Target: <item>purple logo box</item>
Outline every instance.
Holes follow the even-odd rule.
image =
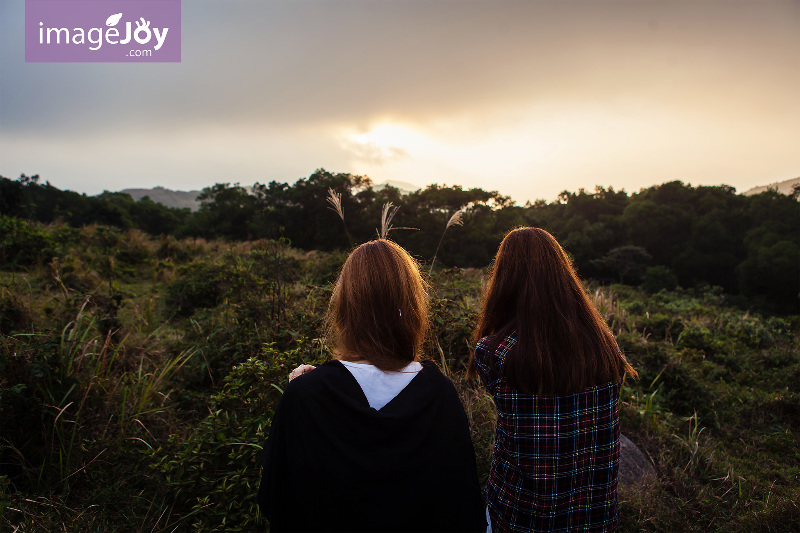
[[[181,0],[25,0],[25,62],[181,62]]]

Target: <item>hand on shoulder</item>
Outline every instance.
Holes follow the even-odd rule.
[[[292,381],[293,379],[311,371],[315,369],[316,367],[312,365],[302,364],[290,372],[289,377],[289,381]]]

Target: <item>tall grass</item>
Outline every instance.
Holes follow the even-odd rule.
[[[341,197],[342,197],[341,193],[337,193],[330,187],[328,193],[327,201],[330,205],[329,209],[330,209],[337,213],[343,223],[351,248],[354,246],[353,241],[347,228],[345,217],[343,209]]]
[[[125,374],[127,384],[122,390],[122,400],[119,407],[120,411],[120,437],[126,438],[130,431],[131,426],[136,422],[144,428],[141,418],[146,415],[164,411],[166,407],[166,401],[171,393],[168,389],[170,381],[177,372],[195,356],[197,349],[186,349],[175,356],[167,359],[160,365],[149,371],[144,371],[144,362],[142,358],[137,372]]]
[[[612,288],[605,290],[601,288],[597,288],[590,296],[591,301],[609,326],[613,333],[617,335],[625,331],[629,330],[628,321],[628,314],[625,308],[621,304],[619,299],[614,293]]]
[[[225,530],[257,528],[252,510],[259,473],[259,450],[289,370],[301,362],[323,362],[326,352],[319,338],[333,279],[346,253],[298,252],[265,242],[236,245],[215,241],[165,241],[152,261],[112,272],[101,268],[107,248],[125,237],[101,232],[85,246],[76,241],[53,264],[21,273],[0,272],[2,327],[0,331],[0,531],[178,531],[199,528]],[[642,378],[624,383],[620,404],[621,428],[650,457],[658,472],[659,482],[629,490],[621,486],[622,531],[797,531],[799,517],[797,391],[799,318],[762,317],[725,307],[709,295],[672,293],[645,295],[633,288],[615,285],[613,289],[590,287],[588,293]],[[495,411],[489,394],[464,380],[463,366],[479,308],[482,272],[439,268],[430,279],[435,287],[427,355],[438,361],[455,384],[468,417],[482,480],[490,468]],[[218,283],[224,290],[220,298],[178,317],[165,296],[166,288],[183,279],[187,284]],[[266,311],[273,304],[268,289],[283,278],[286,297],[276,295],[286,312],[279,320]],[[170,285],[154,276],[156,260],[173,263]],[[388,205],[380,227],[388,237],[393,228]],[[36,434],[15,430],[24,421]],[[204,379],[210,361],[215,379]],[[208,266],[203,270],[184,268],[195,263]],[[91,269],[105,274],[80,275]],[[100,290],[94,276],[103,276]]]
[[[446,224],[442,234],[438,243],[433,257],[431,263],[429,274],[433,272],[433,269],[438,252],[444,237],[447,231],[450,227],[455,225],[462,226],[463,224],[463,210],[458,210],[449,218]]]
[[[388,202],[383,205],[381,216],[381,228],[378,232],[379,238],[385,239],[389,238],[390,231],[395,230],[418,230],[418,228],[404,227],[393,227],[391,223],[395,215],[399,208],[399,206],[394,206],[392,202]]]
[[[393,206],[393,202],[388,202],[383,205],[381,217],[381,229],[378,236],[382,239],[387,239],[390,231],[393,229],[391,223],[392,220],[400,206]]]
[[[4,437],[0,449],[10,450],[31,486],[60,487],[62,495],[69,491],[68,481],[98,458],[114,440],[106,441],[109,429],[114,429],[121,440],[132,434],[134,426],[145,429],[144,418],[169,408],[167,403],[176,374],[193,358],[197,350],[185,349],[173,357],[147,359],[142,355],[137,369],[130,369],[130,359],[125,356],[129,334],[115,341],[118,331],[109,331],[104,336],[98,329],[98,319],[91,315],[92,297],[87,296],[82,298],[74,315],[62,329],[52,355],[41,352],[47,349],[48,332],[18,333],[10,337],[3,336],[2,341],[14,363],[11,373],[0,377],[1,392],[11,392],[29,403],[28,412],[17,412],[17,422],[24,427],[28,418],[35,418],[37,406],[41,411],[41,450],[30,448],[36,441],[12,441]],[[97,422],[105,417],[105,428]],[[74,301],[73,297],[63,303],[68,304]],[[8,365],[7,360],[0,360],[3,365]],[[32,351],[35,357],[24,353]],[[17,381],[21,383],[7,389]]]

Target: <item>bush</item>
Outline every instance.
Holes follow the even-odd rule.
[[[153,252],[150,247],[150,244],[146,236],[140,230],[128,230],[124,238],[115,250],[115,254],[117,261],[128,269],[130,274],[135,274],[137,271],[136,267],[149,263],[153,256]]]
[[[678,337],[684,329],[684,325],[683,320],[679,317],[673,317],[660,313],[654,313],[637,317],[635,321],[635,327],[644,335],[649,334],[655,339],[660,340],[673,339]]]
[[[77,421],[82,403],[83,382],[76,375],[73,364],[81,349],[78,341],[91,326],[84,321],[64,330],[65,334],[60,343],[41,333],[3,339],[9,351],[0,350],[0,425],[3,443],[10,447],[0,453],[2,473],[11,475],[11,481],[16,485],[24,483],[46,484],[63,478],[65,471],[74,466],[79,450],[70,434],[79,426]],[[31,466],[37,474],[24,477],[20,475]],[[74,421],[68,429],[65,420]],[[8,452],[13,449],[19,450],[14,455]]]
[[[32,324],[33,318],[31,312],[21,299],[4,288],[0,290],[0,333],[4,334],[8,334],[14,331],[20,331],[27,330]]]
[[[663,290],[672,291],[678,286],[678,280],[674,273],[667,267],[662,265],[652,266],[647,268],[642,279],[642,288],[648,293],[653,294]]]
[[[284,384],[290,370],[314,355],[306,350],[316,344],[303,343],[299,348],[285,353],[278,352],[271,346],[266,346],[262,354],[263,360],[254,357],[233,368],[225,380],[222,391],[212,397],[211,414],[202,421],[196,431],[185,439],[172,434],[166,446],[147,452],[153,461],[151,467],[163,476],[175,495],[177,506],[191,509],[187,515],[192,517],[192,529],[199,531],[251,531],[259,521],[256,498],[261,468],[261,450],[266,439],[274,409],[283,390],[276,384]]]
[[[0,519],[1,521],[6,507],[11,504],[10,495],[11,495],[10,484],[8,477],[4,475],[0,475]]]
[[[196,262],[178,269],[179,278],[168,286],[166,302],[168,307],[175,311],[179,316],[190,316],[196,308],[210,308],[215,307],[221,302],[223,297],[228,290],[228,281],[225,270],[221,266],[200,262]]]
[[[764,319],[756,315],[744,314],[746,315],[735,315],[728,320],[725,325],[724,330],[725,335],[751,348],[760,348],[772,346],[776,341],[789,337],[787,334],[790,330],[788,323],[784,320],[778,317],[771,317]]]
[[[703,351],[707,354],[719,354],[725,352],[724,345],[721,340],[714,337],[708,328],[698,323],[689,323],[677,338],[676,345],[677,348],[690,348]]]
[[[439,352],[440,347],[446,359],[452,359],[466,364],[470,355],[472,333],[477,323],[477,314],[476,310],[463,301],[442,298],[433,300],[431,310],[431,330],[429,335],[430,343],[426,344],[425,358],[430,358],[438,361],[441,356]]]
[[[160,239],[156,253],[157,258],[162,260],[167,259],[176,262],[186,262],[191,258],[192,254],[185,242],[176,240],[175,238],[169,235],[163,235]]]
[[[27,266],[34,265],[39,261],[43,260],[54,253],[55,242],[50,234],[45,231],[37,224],[30,224],[17,218],[0,215],[0,263],[6,266]]]

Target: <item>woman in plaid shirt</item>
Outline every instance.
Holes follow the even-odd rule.
[[[506,235],[496,255],[475,337],[477,343],[469,368],[472,376],[478,375],[494,398],[498,413],[494,451],[486,492],[490,528],[495,532],[566,531],[613,531],[618,525],[617,477],[619,461],[619,391],[624,374],[637,375],[620,350],[606,323],[589,300],[567,254],[550,233],[538,228],[519,228]]]

